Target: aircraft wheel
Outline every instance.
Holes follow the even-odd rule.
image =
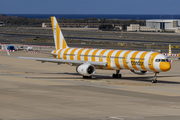
[[[87,78],[89,76],[83,76],[83,78]]]
[[[88,76],[88,78],[92,78],[92,76]]]
[[[84,79],[92,78],[92,76],[83,76]]]
[[[157,80],[154,80],[153,78],[152,83],[157,83]]]
[[[112,77],[115,78],[121,78],[123,76],[120,74],[113,74]]]
[[[116,74],[113,74],[112,77],[115,78],[116,78]]]
[[[120,74],[118,74],[118,78],[122,78],[122,75]]]

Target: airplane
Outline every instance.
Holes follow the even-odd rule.
[[[62,33],[57,21],[55,17],[51,17],[52,28],[54,37],[55,46],[55,50],[54,50],[50,53],[48,53],[52,55],[57,59],[43,58],[22,57],[18,57],[16,58],[23,59],[32,59],[37,61],[41,61],[42,63],[47,62],[57,63],[58,65],[63,64],[67,64],[76,67],[76,71],[84,77],[82,78],[92,78],[92,75],[96,74],[95,73],[96,69],[111,70],[115,70],[116,72],[117,73],[112,75],[113,78],[121,78],[122,76],[120,73],[121,70],[125,69],[129,70],[134,73],[140,75],[144,75],[150,71],[154,73],[153,80],[152,78],[152,83],[157,83],[157,74],[161,72],[165,72],[170,70],[171,69],[171,65],[168,59],[165,55],[156,52],[142,51],[126,50],[104,49],[83,48],[79,48],[69,47],[68,46]],[[8,52],[7,50],[8,55],[10,55]]]

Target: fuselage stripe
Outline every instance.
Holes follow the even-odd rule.
[[[74,55],[74,52],[79,48],[74,48],[71,52],[70,54]],[[70,60],[74,60],[74,56],[70,56]]]
[[[63,59],[65,59],[66,61],[67,57],[67,53],[70,48],[68,48],[64,51],[63,55]]]
[[[96,49],[92,54],[92,56],[91,61],[95,61],[95,57],[96,53],[101,49]]]
[[[88,57],[89,53],[92,49],[89,49],[85,52],[84,57],[84,61],[88,61]]]
[[[103,57],[104,53],[108,50],[106,48],[104,51],[103,49],[99,55],[100,57],[99,58],[99,62],[103,62]]]
[[[112,70],[113,70],[111,64],[111,56],[114,51],[117,51],[115,50],[111,50],[110,52],[109,50],[109,54],[108,52],[106,59],[107,57],[107,64],[108,62],[107,69]]]
[[[56,51],[58,50],[54,50],[53,53],[56,54]],[[52,55],[54,56],[55,59],[56,57],[56,55]]]
[[[135,62],[136,55],[141,51],[137,51],[133,53],[130,59],[131,59],[131,63],[132,67],[136,70],[138,70],[138,68],[136,66],[136,60]],[[139,63],[140,63],[140,62],[139,61]]]
[[[58,50],[54,50],[53,53],[56,54],[56,51]]]
[[[159,54],[161,53],[152,53],[150,56],[149,60],[148,64],[149,62],[149,67],[153,72],[157,72],[156,71],[153,64],[154,62],[154,58]]]
[[[81,60],[81,54],[84,49],[85,48],[83,48],[79,50],[77,56],[77,60]]]
[[[128,51],[124,53],[126,54],[123,55],[124,60],[123,58],[123,64],[126,69],[130,69],[127,64],[128,62],[127,58],[129,53],[132,51]]]
[[[147,69],[146,69],[144,64],[145,58],[145,57],[148,52],[143,52],[140,57],[140,60],[139,61],[143,63],[141,67],[144,71],[147,71]]]
[[[114,60],[115,58],[115,66],[116,64],[117,68],[122,69],[122,67],[120,65],[119,60],[120,62],[119,58],[120,54],[124,51],[122,49],[120,52],[119,50],[116,54]]]
[[[60,49],[58,53],[58,59],[62,59],[60,57],[61,51],[64,49]]]

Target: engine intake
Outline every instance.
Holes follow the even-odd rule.
[[[81,64],[83,65],[79,65],[76,69],[77,72],[82,75],[86,76],[90,76],[94,74],[95,72],[95,67],[93,65],[89,64]]]

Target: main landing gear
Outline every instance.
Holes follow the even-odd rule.
[[[115,78],[121,78],[122,76],[123,75],[119,74],[120,70],[116,70],[116,74],[113,74],[112,77]]]
[[[157,74],[159,73],[155,72],[152,80],[152,83],[157,83]]]

